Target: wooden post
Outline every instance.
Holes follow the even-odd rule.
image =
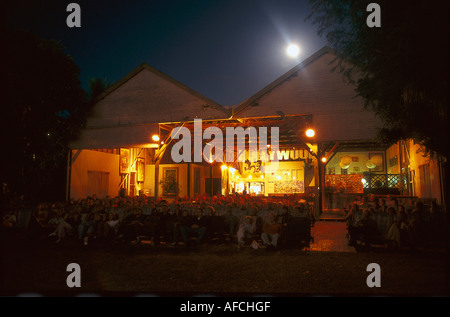
[[[66,201],[68,202],[70,199],[70,195],[71,177],[72,157],[72,151],[70,148],[68,151],[67,165],[66,172]]]
[[[322,157],[324,153],[320,143],[318,143],[317,146],[317,156],[316,156],[318,172],[318,216],[320,217],[323,211],[324,200],[325,194],[324,196],[325,186],[325,165],[321,160]]]
[[[187,166],[187,197],[189,198],[191,197],[190,188],[191,187],[190,184],[191,177],[190,176],[190,164],[188,161]]]
[[[158,198],[159,188],[159,160],[156,160],[155,163],[155,183],[154,198],[156,199]]]
[[[212,198],[213,196],[213,176],[212,163],[210,163],[210,192]]]
[[[317,198],[318,203],[317,210],[318,210],[318,214],[319,218],[322,214],[323,210],[323,165],[321,161],[317,157],[318,173],[318,179],[317,183],[318,189],[318,200]]]

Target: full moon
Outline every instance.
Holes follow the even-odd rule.
[[[299,55],[300,51],[300,47],[294,44],[290,44],[287,48],[286,53],[291,57],[297,57]]]

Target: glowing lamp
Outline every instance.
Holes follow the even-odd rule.
[[[326,157],[322,157],[321,160],[324,164],[327,160]]]
[[[156,142],[158,142],[160,139],[159,135],[156,135],[156,134],[152,136],[152,140]]]
[[[383,160],[381,155],[376,155],[372,157],[371,157],[370,161],[376,166],[380,166],[382,164]]]
[[[368,160],[366,163],[366,167],[370,169],[372,169],[376,167],[375,163],[374,165],[371,160]]]
[[[312,129],[307,129],[305,133],[307,137],[311,138],[314,137],[315,133],[316,132]]]
[[[341,157],[340,162],[341,164],[342,162],[342,165],[346,166],[351,164],[352,162],[352,158],[349,156],[348,155]]]
[[[228,167],[226,165],[222,165],[221,168],[223,171],[227,170]]]

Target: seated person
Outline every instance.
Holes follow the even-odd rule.
[[[171,246],[175,246],[178,244],[178,240],[180,231],[180,227],[183,222],[184,218],[189,216],[188,210],[185,208],[181,210],[176,210],[171,224],[172,226],[171,228],[173,236],[172,237],[172,241]]]
[[[148,232],[148,234],[151,240],[150,244],[153,245],[151,246],[157,245],[161,242],[160,239],[161,235],[164,235],[164,228],[166,227],[167,221],[167,215],[163,215],[158,209],[159,208],[154,207],[151,212],[151,214],[146,216],[146,224]]]
[[[345,219],[347,224],[347,228],[351,227],[355,225],[360,216],[360,212],[359,205],[355,203],[353,203],[350,208],[348,212],[345,216]]]
[[[397,248],[403,246],[405,242],[407,234],[407,230],[408,224],[407,226],[406,216],[405,212],[398,212],[397,217],[390,227],[386,236],[386,246],[390,248],[390,247]],[[388,207],[389,212],[392,213],[396,210],[392,207]]]
[[[90,212],[84,212],[81,217],[82,217],[77,229],[78,229],[78,240],[83,240],[84,245],[87,245],[89,236],[93,235],[95,231],[96,226],[95,215],[94,213],[89,211]]]
[[[191,233],[195,233],[198,235],[196,241],[197,246],[201,242],[206,232],[207,226],[207,222],[206,218],[202,215],[203,212],[201,208],[196,208],[194,212],[196,213],[192,216],[186,216],[181,218],[180,228],[180,232],[186,246],[189,245],[189,241],[188,234]]]
[[[12,209],[8,209],[4,216],[3,214],[2,221],[2,223],[4,227],[6,227],[10,228],[15,226],[17,222],[17,219],[13,210]]]
[[[250,216],[245,216],[242,223],[239,226],[237,233],[238,247],[242,247],[244,245],[244,241],[245,237],[253,234],[256,230],[256,221]]]
[[[106,220],[104,224],[103,234],[105,239],[108,240],[114,239],[118,234],[119,222],[119,218],[117,214],[113,212],[109,212]]]
[[[277,247],[278,239],[280,235],[281,231],[281,224],[276,221],[276,215],[275,213],[271,213],[268,218],[267,222],[263,223],[261,237],[265,246],[272,247]]]
[[[366,242],[370,242],[370,237],[376,236],[377,230],[376,224],[370,217],[370,213],[369,209],[365,209],[362,216],[357,219],[354,225],[350,225],[348,228],[348,232],[350,237],[349,245],[356,245],[356,240],[361,239],[365,240]]]
[[[213,206],[208,206],[204,208],[203,209],[203,214],[206,216],[213,216],[217,213],[216,212]]]
[[[291,215],[289,209],[290,208],[286,205],[285,205],[282,207],[281,214],[277,216],[277,222],[281,224],[281,230],[280,234],[283,242],[285,242],[287,233],[287,229],[288,225],[291,221],[292,216]]]
[[[232,207],[231,205],[227,205],[225,215],[223,216],[225,224],[225,225],[228,230],[227,230],[230,235],[230,237],[233,237],[235,232],[238,221],[237,217],[234,215],[233,214]]]
[[[81,222],[81,214],[77,211],[75,211],[71,213],[66,220],[71,226],[74,230],[78,227]]]
[[[145,233],[146,229],[146,217],[143,213],[142,208],[134,208],[132,213],[129,214],[123,221],[119,229],[124,236],[127,241],[140,242],[140,236]]]
[[[74,232],[74,228],[71,224],[69,220],[71,216],[66,218],[64,218],[64,211],[62,210],[58,210],[54,221],[56,225],[56,226],[55,230],[51,233],[50,232],[49,236],[56,236],[57,238],[56,243],[58,243],[62,241],[68,234],[72,234]]]
[[[156,209],[154,216],[149,218],[149,224],[151,231],[151,235],[152,245],[157,245],[161,243],[161,238],[165,242],[169,242],[173,234],[173,222],[174,218],[173,213],[169,208],[166,201],[162,201],[159,205],[159,208]]]
[[[48,218],[48,212],[47,208],[49,208],[44,204],[39,204],[36,210],[31,213],[30,221],[27,232],[27,236],[32,242],[36,238],[42,239],[40,238],[47,237],[49,233],[53,231],[53,228],[47,224],[49,219]]]
[[[423,243],[424,231],[424,223],[419,210],[414,210],[412,213],[410,222],[407,225],[406,229],[408,241],[408,243],[411,247],[415,247],[420,244]]]
[[[94,230],[96,238],[103,238],[104,234],[103,229],[104,231],[104,226],[107,215],[103,211],[98,208],[94,208],[96,209],[93,209],[94,216],[95,226]]]

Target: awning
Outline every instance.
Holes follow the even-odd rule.
[[[159,125],[157,124],[151,124],[115,126],[83,129],[78,139],[70,144],[70,149],[98,149],[109,148],[132,147],[150,147],[153,142],[151,136],[155,134],[159,134]]]

